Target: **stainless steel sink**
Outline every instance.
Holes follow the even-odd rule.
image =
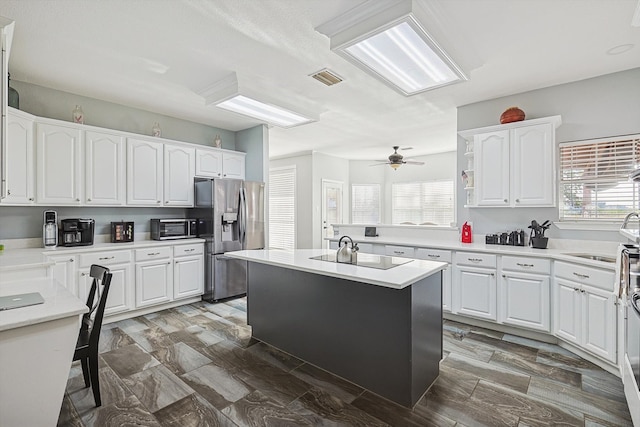
[[[567,253],[569,254],[564,254],[566,255],[585,259],[603,262],[610,263],[615,263],[616,259],[614,257],[597,255],[585,254],[579,254]]]

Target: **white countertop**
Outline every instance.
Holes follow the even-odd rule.
[[[357,243],[366,243],[388,245],[395,245],[422,248],[440,249],[458,251],[466,251],[507,255],[543,258],[559,260],[613,270],[615,269],[615,263],[610,263],[575,257],[570,254],[584,254],[604,256],[615,259],[616,255],[617,243],[613,245],[598,245],[594,246],[586,243],[567,245],[566,247],[558,248],[537,249],[527,246],[493,245],[484,243],[484,237],[482,242],[464,243],[458,241],[444,240],[401,238],[355,236],[349,236]],[[325,238],[335,242],[339,241],[340,237]],[[558,241],[554,243],[562,243]]]
[[[0,283],[0,296],[5,296],[33,292],[39,292],[44,299],[44,303],[36,305],[0,311],[0,331],[36,324],[82,314],[88,311],[87,305],[69,292],[63,285],[49,277],[47,278]]]
[[[339,278],[391,288],[400,289],[407,287],[419,280],[447,267],[447,263],[423,260],[415,260],[386,270],[341,263],[310,259],[310,257],[336,252],[334,250],[312,249],[301,249],[297,250],[249,250],[230,252],[224,254],[230,257],[265,264]],[[400,260],[407,260],[404,258],[396,258]]]
[[[33,248],[11,249],[6,249],[0,252],[0,282],[2,271],[7,271],[17,269],[23,269],[32,267],[53,265],[53,263],[47,260],[47,256],[52,255],[66,255],[114,250],[127,250],[162,246],[204,243],[206,239],[194,238],[188,239],[164,240],[163,241],[149,240],[143,240],[126,243],[99,243],[89,246],[64,247],[60,246],[50,249],[46,249],[41,247]]]

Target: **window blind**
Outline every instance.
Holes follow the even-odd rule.
[[[376,224],[380,223],[380,184],[353,184],[351,188],[352,189],[351,208],[351,224]]]
[[[612,221],[622,219],[626,214],[639,209],[637,184],[629,180],[629,175],[640,165],[640,135],[620,137],[560,144],[560,189],[561,201],[559,209],[559,216],[561,220],[577,221],[584,220]]]
[[[296,226],[295,221],[295,214],[296,200],[295,193],[296,169],[294,165],[293,167],[270,169],[269,180],[269,248],[275,248],[288,249],[295,248],[296,236],[295,230]]]
[[[436,181],[405,183],[398,183],[392,184],[392,224],[409,224],[450,225],[454,220],[454,180],[438,180]]]

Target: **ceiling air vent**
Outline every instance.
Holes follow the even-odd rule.
[[[311,75],[315,79],[328,86],[334,85],[342,81],[343,79],[331,71],[327,69],[323,69]]]

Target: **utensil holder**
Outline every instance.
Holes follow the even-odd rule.
[[[547,237],[532,237],[531,240],[531,244],[533,248],[543,249],[547,249],[548,239]]]

